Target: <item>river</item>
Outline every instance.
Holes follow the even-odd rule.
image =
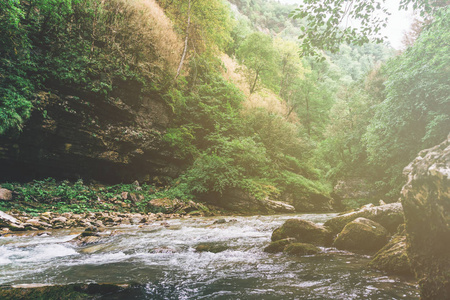
[[[366,267],[370,257],[348,253],[331,248],[323,249],[323,253],[314,256],[294,257],[281,254],[267,254],[261,250],[270,242],[271,232],[288,218],[297,217],[321,223],[336,214],[302,214],[297,216],[287,215],[240,217],[225,217],[226,223],[214,224],[219,218],[173,219],[140,228],[133,226],[115,228],[117,234],[104,239],[103,243],[88,247],[76,247],[67,242],[75,237],[76,232],[67,230],[56,230],[49,236],[0,237],[0,285],[37,284],[100,283],[137,283],[141,287],[128,295],[119,295],[110,299],[319,299],[419,299],[418,289],[413,280],[384,274]],[[195,247],[202,243],[212,243],[219,249],[226,250],[216,253],[195,251]]]

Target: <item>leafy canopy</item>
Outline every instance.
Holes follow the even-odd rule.
[[[313,0],[305,0],[290,15],[295,19],[306,19],[307,25],[302,27],[302,32],[299,37],[302,41],[302,49],[303,55],[319,56],[318,50],[326,50],[334,53],[339,51],[339,46],[343,43],[358,45],[362,45],[370,41],[380,43],[387,38],[381,35],[381,29],[387,26],[388,18],[390,14],[384,5],[387,0],[325,0],[321,1]],[[448,1],[438,0],[400,0],[399,9],[408,9],[411,5],[415,10],[419,10],[421,15],[435,14],[439,8],[448,5]]]

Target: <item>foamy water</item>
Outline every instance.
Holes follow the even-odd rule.
[[[53,236],[37,237],[0,238],[0,284],[5,285],[38,283],[49,284],[90,283],[136,283],[142,286],[139,297],[129,299],[419,299],[415,284],[400,277],[389,276],[365,267],[370,258],[328,248],[320,255],[300,257],[264,253],[262,249],[269,243],[272,231],[286,220],[294,216],[280,215],[275,216],[243,217],[226,217],[227,224],[213,224],[217,218],[199,218],[195,220],[167,220],[168,227],[157,223],[147,227],[139,228],[132,226],[117,228],[119,234],[105,238],[101,244],[85,247],[77,247],[67,242],[76,236],[68,231],[54,231]],[[195,247],[203,242],[221,246],[225,251],[217,253],[195,251]],[[333,214],[306,214],[295,216],[319,223],[326,221]]]

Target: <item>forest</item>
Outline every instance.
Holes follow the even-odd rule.
[[[433,147],[446,139],[450,131],[450,13],[447,1],[401,0],[398,8],[414,12],[415,18],[410,30],[404,34],[402,50],[395,50],[379,32],[390,18],[381,1],[306,0],[293,4],[267,0],[7,0],[0,2],[0,169],[0,189],[11,193],[11,200],[0,192],[0,211],[16,211],[34,216],[50,211],[59,213],[96,214],[111,211],[142,214],[213,215],[324,212],[358,209],[363,205],[398,202],[405,182],[404,169],[424,149]],[[344,18],[358,19],[359,27],[341,27]]]

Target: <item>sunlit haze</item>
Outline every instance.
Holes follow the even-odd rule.
[[[402,49],[402,40],[404,32],[407,32],[409,29],[413,19],[411,11],[398,11],[399,4],[399,0],[389,0],[385,5],[388,9],[391,14],[389,18],[387,27],[383,30],[383,34],[388,37],[388,40],[392,47],[396,49]],[[292,4],[301,3],[301,1],[297,0],[281,0],[280,2]]]

